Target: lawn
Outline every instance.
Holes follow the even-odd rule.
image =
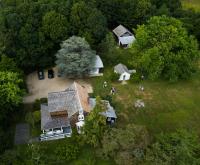
[[[196,11],[200,11],[200,0],[182,0],[182,4],[183,8],[188,9],[194,9]]]
[[[92,80],[95,95],[99,95],[104,98],[109,98],[109,93],[111,85],[117,88],[117,95],[112,97],[113,103],[116,109],[118,117],[117,124],[118,127],[123,127],[127,124],[132,123],[144,125],[146,126],[152,136],[156,136],[158,134],[162,132],[171,132],[177,129],[182,128],[186,128],[195,131],[200,135],[200,95],[200,75],[198,74],[188,81],[181,81],[177,83],[171,83],[164,81],[149,81],[145,80],[139,84],[137,83],[128,82],[125,86],[117,82],[111,83],[109,80],[108,76],[100,77]],[[145,103],[145,108],[137,109],[134,106],[134,102],[138,99],[142,99]],[[103,89],[102,86],[104,79],[110,82],[109,84],[110,85],[107,89]],[[139,85],[144,85],[144,91],[139,91]],[[107,71],[104,75],[108,74],[111,71]]]

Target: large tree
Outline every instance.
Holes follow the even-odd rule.
[[[74,35],[77,35],[83,37],[94,47],[95,47],[95,44],[99,43],[105,36],[107,31],[107,27],[106,20],[105,16],[100,11],[93,7],[91,7],[84,2],[83,1],[79,1],[81,2],[76,3],[72,6],[71,13],[71,18],[70,16],[72,31]]]
[[[57,58],[56,63],[59,69],[59,71],[63,76],[72,77],[80,77],[87,76],[90,70],[93,65],[95,56],[95,51],[91,50],[90,46],[89,45],[85,39],[80,37],[72,36],[67,40],[63,41],[61,45],[61,49],[57,52],[56,56]]]
[[[139,161],[142,160],[143,155],[144,157],[144,152],[149,142],[149,136],[147,131],[145,127],[137,125],[131,124],[129,125],[128,125],[124,128],[114,128],[106,131],[102,139],[102,147],[101,152],[103,157],[108,158],[114,158],[115,162],[120,165],[129,164],[140,164]]]
[[[44,0],[46,1],[26,1],[20,2],[20,1],[16,4],[5,3],[0,11],[0,53],[5,54],[10,57],[14,58],[18,65],[26,71],[31,71],[39,67],[46,67],[54,64],[55,56],[54,57],[55,51],[59,48],[59,44],[62,40],[67,39],[67,33],[69,32],[68,19],[69,8],[70,4],[68,2],[64,2],[64,0],[60,0],[59,3],[55,1]]]
[[[180,164],[184,165],[188,164],[195,165],[199,164],[200,159],[200,144],[198,136],[195,134],[184,130],[180,130],[174,133],[162,134],[158,136],[157,141],[153,144],[151,146],[147,151],[145,158],[145,164],[152,165],[158,164],[169,165],[180,165]]]
[[[138,26],[138,28],[136,31],[136,42],[132,45],[132,50],[134,58],[132,60],[132,64],[134,65],[141,71],[148,76],[149,79],[155,79],[163,77],[171,81],[176,81],[179,79],[188,79],[192,74],[195,68],[195,63],[199,57],[199,53],[197,41],[193,36],[189,36],[186,30],[180,21],[174,18],[164,16],[158,17],[160,16],[155,16],[150,19],[145,25]]]
[[[97,97],[96,100],[96,105],[92,111],[87,117],[85,121],[85,126],[84,124],[83,130],[84,134],[83,135],[85,142],[95,147],[99,146],[100,145],[100,141],[106,128],[106,119],[103,115],[99,114],[106,111],[106,105],[101,101],[100,97]]]
[[[147,15],[149,15],[151,5],[150,0],[96,0],[97,8],[101,10],[104,15],[105,15],[108,21],[109,27],[112,28],[119,25],[120,24],[122,24],[129,28],[134,27],[132,26],[136,27],[137,24],[143,22],[145,19]]]

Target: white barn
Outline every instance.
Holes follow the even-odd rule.
[[[103,74],[104,73],[100,73],[100,70],[104,68],[103,62],[102,62],[101,58],[97,55],[96,54],[94,64],[91,70],[90,71],[90,76],[102,76]]]
[[[128,29],[121,25],[120,25],[114,29],[113,32],[116,36],[117,36],[119,45],[126,48],[130,46],[135,40],[135,37],[134,36]]]
[[[129,80],[132,73],[136,73],[136,70],[128,70],[128,68],[124,65],[120,63],[121,64],[116,65],[114,68],[114,72],[118,74],[119,74],[119,81],[122,81]]]

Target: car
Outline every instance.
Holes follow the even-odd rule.
[[[38,78],[39,80],[43,80],[45,78],[44,74],[44,70],[40,69],[39,71],[38,69]]]
[[[48,72],[48,78],[50,79],[54,78],[54,73],[53,69],[49,69]]]

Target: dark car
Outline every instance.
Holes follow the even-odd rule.
[[[54,78],[54,71],[51,69],[49,69],[48,72],[48,78],[50,79]]]
[[[44,70],[40,69],[39,71],[38,69],[38,78],[39,80],[43,80],[45,78],[44,74]]]

